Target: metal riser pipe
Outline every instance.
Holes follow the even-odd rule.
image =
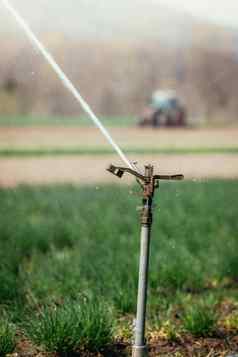
[[[150,239],[151,225],[142,225],[141,234],[141,250],[140,254],[139,275],[138,291],[137,310],[136,322],[135,331],[135,339],[132,354],[133,357],[143,357],[147,356],[147,348],[145,338],[146,311],[147,299],[148,274],[149,266],[150,244]]]

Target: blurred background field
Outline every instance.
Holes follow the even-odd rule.
[[[113,151],[96,128],[88,126],[66,125],[47,125],[37,126],[29,125],[25,126],[0,126],[0,162],[2,169],[0,176],[0,185],[13,187],[19,184],[44,184],[63,183],[90,184],[118,182],[115,178],[106,172],[106,168],[112,163],[121,164],[120,160],[114,155]],[[119,126],[119,121],[116,126],[109,126],[110,132],[115,139],[132,161],[137,161],[140,166],[147,163],[152,163],[163,172],[183,172],[187,179],[198,179],[223,178],[234,179],[238,178],[238,148],[237,143],[238,131],[237,127],[217,128],[197,128],[171,129],[161,128],[157,129],[132,126]],[[132,183],[126,179],[123,183]]]
[[[183,5],[170,7],[161,1],[147,0],[137,0],[132,3],[124,0],[119,4],[93,0],[69,3],[65,0],[61,0],[60,4],[43,0],[36,6],[29,0],[12,0],[13,4],[17,7],[43,42],[51,51],[59,63],[83,94],[95,111],[102,116],[111,117],[138,116],[155,89],[175,89],[186,102],[192,122],[212,123],[216,122],[229,123],[237,120],[237,84],[236,75],[238,71],[237,27],[223,22],[212,23],[205,18],[196,17],[196,10],[192,15],[184,10]],[[3,9],[0,33],[1,45],[0,74],[0,112],[16,116],[29,114],[39,116],[77,116],[81,113],[78,105],[65,90],[48,66],[31,46],[16,24]],[[211,17],[226,6],[225,2],[216,6],[216,12],[210,12]],[[232,11],[227,8],[227,16],[232,17]]]
[[[131,161],[137,162],[138,167],[151,163],[162,173],[185,173],[186,182],[162,184],[154,210],[155,220],[153,231],[149,293],[149,318],[147,335],[151,356],[202,357],[223,357],[238,350],[238,261],[237,257],[238,243],[237,203],[238,183],[238,80],[238,32],[236,21],[229,23],[215,18],[221,9],[225,12],[225,2],[216,5],[216,10],[203,18],[192,14],[182,6],[170,6],[159,0],[83,1],[46,1],[12,0],[31,26],[78,88]],[[1,7],[0,36],[1,45],[0,68],[0,340],[0,357],[15,351],[21,356],[73,356],[126,356],[130,354],[136,300],[139,245],[139,214],[135,208],[140,205],[139,188],[127,177],[121,181],[105,171],[110,164],[122,163],[100,133],[84,115],[82,111],[17,27]],[[142,127],[138,124],[156,89],[175,91],[187,107],[187,126],[180,128]]]

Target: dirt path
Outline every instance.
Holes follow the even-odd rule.
[[[76,157],[66,157],[59,157],[15,159],[0,159],[0,186],[5,187],[14,187],[20,184],[40,184],[63,183],[88,184],[107,183],[131,183],[130,179],[126,178],[121,181],[110,174],[106,172],[105,168],[111,163],[122,165],[116,156],[94,157],[90,156]],[[152,163],[159,167],[161,173],[183,173],[187,179],[229,178],[234,178],[238,179],[238,155],[177,155],[173,156],[159,155],[152,155],[148,156],[142,156],[138,158],[140,163]]]
[[[113,137],[120,146],[130,148],[136,147],[149,148],[198,148],[237,147],[238,143],[238,128],[184,129],[179,130],[169,129],[160,129],[122,128],[108,128]],[[85,148],[90,147],[109,147],[109,145],[97,128],[91,127],[50,127],[0,127],[0,147],[20,148],[24,149],[38,147],[42,148],[49,147],[61,147],[59,148],[81,147]]]

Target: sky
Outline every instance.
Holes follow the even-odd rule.
[[[176,15],[180,22],[179,26],[182,32],[183,18],[188,20],[190,16],[184,17],[184,11],[191,14],[195,17],[230,27],[234,27],[238,29],[238,0],[37,0],[36,2],[31,0],[9,0],[30,24],[36,30],[54,31],[60,29],[72,34],[78,33],[97,35],[101,34],[102,38],[106,34],[110,33],[114,36],[119,30],[126,36],[130,31],[134,34],[133,29],[142,33],[147,34],[155,33],[155,25],[159,23],[161,25],[159,29],[160,33],[165,32],[167,37],[169,32],[174,32],[178,39],[176,20]],[[8,14],[2,12],[1,1],[0,2],[0,30],[18,28],[13,23]],[[168,17],[174,15],[175,26],[166,27]],[[164,13],[159,6],[157,12],[157,4],[162,5],[177,11],[169,11],[164,6]],[[122,24],[127,20],[126,27]],[[138,16],[133,17],[136,12]],[[181,16],[179,16],[181,10]]]
[[[215,22],[221,24],[228,26],[234,26],[238,28],[238,0],[149,0],[158,3],[163,3],[167,6],[174,8],[183,9],[191,13],[196,16],[210,20]],[[74,4],[78,0],[47,0],[59,7],[70,6]],[[33,0],[11,0],[13,4],[21,6],[20,5],[22,2],[31,4]],[[102,4],[107,7],[107,3],[116,3],[120,0],[98,0],[99,4]],[[44,6],[47,1],[45,0],[38,0],[37,3],[38,6]],[[87,0],[81,0],[82,3],[87,4]],[[128,0],[128,2],[133,4],[134,0]],[[140,1],[145,2],[145,0]]]
[[[233,26],[238,27],[238,0],[153,0],[156,2],[163,3],[170,7],[183,9],[191,13],[196,16],[210,20],[219,24],[222,24],[226,26]]]

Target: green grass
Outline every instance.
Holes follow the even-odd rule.
[[[82,117],[65,117],[29,116],[0,116],[0,126],[9,126],[18,127],[37,126],[77,126],[81,127],[90,126],[94,125],[90,119],[86,117],[80,116]],[[117,126],[122,127],[126,127],[135,126],[138,120],[137,118],[133,117],[108,117],[100,116],[100,119],[104,125],[111,127]]]
[[[81,349],[87,349],[93,351],[98,351],[111,343],[113,334],[113,328],[112,319],[108,310],[105,305],[95,299],[91,301],[76,301],[57,306],[45,307],[33,318],[26,323],[26,330],[29,337],[37,344],[44,347],[48,352],[57,352],[61,354],[77,352]]]
[[[229,330],[233,330],[237,335],[238,331],[238,311],[233,312],[235,313],[231,312],[231,314],[226,317],[225,321],[225,325]]]
[[[2,320],[1,318],[0,323],[0,356],[4,356],[8,354],[13,353],[16,345],[16,335],[15,326],[7,321],[6,319]]]
[[[30,187],[24,186],[13,189],[0,189],[0,312],[7,315],[12,323],[29,335],[34,342],[48,350],[74,350],[85,348],[89,350],[100,349],[110,343],[113,325],[117,325],[115,331],[120,330],[122,318],[131,321],[135,312],[137,289],[137,279],[139,248],[139,213],[135,211],[140,202],[140,198],[128,194],[130,188],[114,186],[80,187],[68,185],[44,187]],[[148,314],[151,326],[156,320],[158,329],[168,320],[173,327],[175,312],[177,317],[175,323],[196,335],[208,335],[216,327],[207,311],[195,307],[209,302],[211,308],[219,313],[219,302],[228,298],[234,302],[238,301],[238,291],[237,287],[238,269],[237,263],[238,237],[237,203],[238,181],[218,181],[163,183],[157,196],[157,206],[154,210],[154,222],[151,253]],[[169,329],[170,340],[177,339],[176,331]],[[71,333],[70,320],[76,334]],[[78,303],[83,302],[83,310]],[[191,305],[193,310],[185,308]],[[82,328],[76,327],[81,323]]]
[[[203,302],[192,305],[188,305],[185,310],[182,320],[184,329],[196,337],[208,337],[213,335],[217,323],[218,317],[214,308],[215,307],[211,305]]]
[[[21,148],[0,148],[0,157],[24,157],[36,157],[59,156],[66,155],[75,156],[90,155],[94,156],[111,155],[115,153],[112,149],[108,148],[98,148],[94,147],[84,148],[59,148],[31,148],[27,149]],[[219,154],[238,154],[238,147],[225,147],[211,148],[207,147],[203,148],[191,148],[186,148],[123,148],[123,150],[126,154],[149,155],[157,155],[162,154],[169,155],[196,155]]]

